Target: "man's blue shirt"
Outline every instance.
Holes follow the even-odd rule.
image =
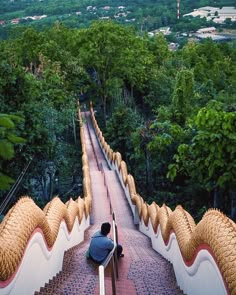
[[[106,236],[101,234],[101,231],[97,231],[92,237],[89,248],[89,252],[91,257],[98,262],[100,262],[104,261],[107,256],[112,249],[113,249],[114,245],[113,241]]]

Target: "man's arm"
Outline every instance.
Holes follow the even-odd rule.
[[[106,243],[106,248],[110,250],[112,250],[114,246],[114,244],[113,240],[112,240],[109,238],[107,238]]]

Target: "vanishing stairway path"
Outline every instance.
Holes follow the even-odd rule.
[[[109,191],[113,208],[115,212],[118,227],[119,243],[123,245],[125,257],[119,260],[119,278],[116,284],[117,290],[117,294],[126,295],[132,294],[149,295],[178,295],[183,293],[177,285],[172,265],[152,249],[150,239],[138,231],[136,227],[133,223],[133,218],[128,203],[125,198],[124,192],[119,182],[118,177],[115,172],[110,170],[102,153],[92,126],[89,113],[87,112],[82,115],[87,120],[87,124],[84,123],[87,154],[89,161],[93,199],[93,204],[91,218],[91,226],[86,232],[84,242],[68,250],[65,254],[63,268],[61,272],[43,288],[34,294],[40,295],[71,294],[98,294],[98,267],[91,262],[88,262],[85,257],[85,252],[89,244],[91,235],[100,228],[101,223],[105,221],[111,221],[109,202],[107,198],[107,189],[104,184],[104,176],[105,174],[106,181]],[[106,290],[108,295],[112,294],[111,289],[111,283],[110,274],[106,275]],[[103,165],[104,173],[99,170],[100,162]]]

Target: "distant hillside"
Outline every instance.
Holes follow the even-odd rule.
[[[40,29],[50,25],[58,21],[65,23],[68,27],[87,27],[93,20],[104,19],[111,19],[122,24],[134,25],[138,30],[145,31],[153,30],[163,26],[174,26],[177,21],[177,2],[172,0],[161,0],[157,1],[151,0],[116,0],[118,1],[110,0],[69,0],[65,1],[61,0],[2,0],[0,11],[0,38],[6,38],[12,30],[12,27],[19,25],[25,26],[32,25]],[[194,9],[204,6],[214,6],[218,7],[225,6],[235,6],[235,0],[184,0],[180,2],[180,16],[189,13]]]
[[[84,8],[91,5],[94,6],[118,6],[123,5],[128,7],[132,7],[137,9],[141,7],[149,6],[150,4],[154,6],[161,6],[163,5],[168,7],[172,6],[175,1],[169,0],[160,0],[160,1],[146,0],[145,2],[140,0],[121,0],[117,1],[111,0],[83,0],[81,1],[73,0],[12,0],[2,0],[1,3],[0,15],[2,16],[6,14],[14,12],[26,15],[38,14],[59,15],[57,14],[71,13],[77,11],[77,9]],[[183,11],[189,8],[197,8],[203,6],[215,6],[219,7],[224,6],[235,6],[235,0],[182,0],[181,4]]]

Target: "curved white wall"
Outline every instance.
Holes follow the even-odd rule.
[[[204,249],[199,251],[192,265],[191,266],[187,266],[182,257],[175,234],[171,233],[168,245],[164,243],[159,225],[158,230],[156,234],[154,233],[150,220],[147,228],[143,221],[139,219],[137,208],[132,203],[128,187],[124,185],[122,177],[116,164],[111,163],[105,151],[101,145],[99,139],[98,140],[100,145],[110,167],[111,168],[116,171],[132,211],[135,224],[139,224],[139,230],[151,239],[153,249],[159,253],[169,261],[172,263],[176,277],[177,282],[180,288],[188,295],[228,295],[222,276],[216,263],[210,252]]]
[[[140,231],[151,238],[152,246],[154,250],[155,250],[172,263],[176,276],[177,282],[180,287],[186,294],[197,295],[227,295],[223,279],[216,263],[214,259],[208,250],[204,249],[200,250],[197,254],[196,258],[191,266],[187,266],[182,257],[175,234],[171,232],[170,238],[167,245],[165,245],[161,232],[159,224],[157,232],[155,235],[150,220],[147,228],[142,220],[140,223]]]
[[[14,278],[9,280],[10,282],[4,288],[2,282],[0,282],[0,295],[4,295],[9,294],[14,295],[25,294],[29,295],[34,293],[35,291],[39,291],[40,287],[44,286],[51,278],[61,271],[64,257],[64,252],[70,248],[78,244],[84,240],[84,232],[88,227],[90,223],[89,220],[89,216],[86,220],[85,215],[80,225],[77,216],[71,233],[68,232],[64,219],[61,223],[56,241],[51,249],[48,249],[43,236],[41,230],[36,230],[32,235],[26,248],[22,261],[15,274]]]
[[[106,160],[110,168],[111,169],[116,171],[119,178],[120,183],[122,186],[124,190],[125,194],[130,206],[132,212],[134,217],[134,224],[139,224],[139,220],[138,211],[135,205],[132,204],[131,198],[129,192],[128,186],[125,186],[123,180],[121,173],[120,174],[119,169],[116,164],[117,163],[111,163],[108,156],[107,155],[100,142],[97,136],[98,135],[96,135],[98,142]]]

